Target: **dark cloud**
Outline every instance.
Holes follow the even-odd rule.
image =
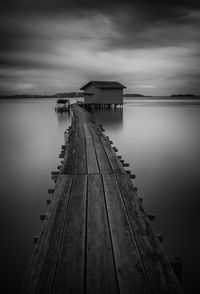
[[[197,0],[170,0],[166,1],[154,0],[111,0],[107,1],[95,0],[73,0],[69,1],[63,0],[16,0],[13,3],[13,0],[8,0],[1,3],[1,14],[10,13],[16,14],[20,13],[21,14],[26,13],[30,14],[39,13],[44,15],[55,14],[59,13],[62,14],[75,14],[79,16],[79,17],[88,15],[92,13],[99,13],[106,14],[110,16],[115,15],[115,12],[122,11],[137,12],[138,16],[146,19],[146,21],[164,20],[166,19],[173,20],[178,19],[190,12],[190,11],[200,9],[200,2]]]
[[[142,0],[112,0],[103,2],[99,0],[75,0],[71,1],[59,0],[42,0],[38,1],[30,0],[18,0],[14,1],[8,0],[1,3],[1,18],[0,22],[1,26],[0,33],[1,41],[0,50],[17,49],[22,46],[26,46],[30,38],[57,38],[60,36],[52,36],[51,32],[47,29],[43,37],[39,29],[35,30],[29,26],[26,27],[30,20],[33,22],[40,18],[48,19],[50,23],[53,19],[64,18],[87,19],[97,15],[104,15],[112,21],[113,29],[118,33],[109,36],[108,46],[114,47],[132,46],[136,47],[149,46],[164,46],[172,44],[184,38],[177,32],[182,25],[189,26],[191,30],[200,26],[199,15],[195,16],[195,13],[200,10],[200,2],[196,0],[176,0],[172,1]],[[171,28],[175,26],[176,35],[175,37]],[[189,35],[185,34],[186,42]],[[172,33],[170,37],[169,29]],[[56,35],[60,32],[54,32]]]
[[[190,53],[184,51],[187,61],[187,65],[199,64],[199,53],[200,5],[200,1],[194,0],[171,0],[165,1],[151,0],[112,0],[108,1],[92,0],[75,0],[71,1],[61,0],[7,0],[0,3],[0,61],[1,69],[10,71],[23,69],[27,70],[40,70],[59,72],[79,71],[85,80],[91,76],[105,76],[102,71],[106,71],[106,77],[114,77],[114,70],[106,68],[106,62],[111,64],[113,68],[122,62],[122,58],[120,54],[118,59],[112,60],[113,51],[130,50],[150,50],[159,48],[185,48],[191,48]],[[171,57],[171,49],[169,49],[169,54],[158,51],[165,58],[181,58],[177,53]],[[191,69],[189,79],[198,74]],[[90,64],[87,69],[85,59]],[[100,69],[95,65],[99,63]],[[132,60],[137,60],[131,55]],[[4,73],[1,73],[2,78]]]

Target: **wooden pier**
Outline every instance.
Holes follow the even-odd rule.
[[[73,117],[68,140],[66,146],[62,146],[63,161],[58,173],[51,175],[56,181],[55,188],[49,190],[51,199],[48,211],[44,216],[43,226],[36,242],[33,254],[24,279],[20,292],[30,294],[35,293],[48,294],[87,293],[116,294],[114,293],[127,294],[131,293],[140,294],[167,294],[182,293],[181,287],[159,240],[151,225],[147,215],[144,210],[131,180],[130,174],[126,172],[120,159],[116,154],[109,141],[100,128],[92,120],[87,111],[76,105],[72,105]]]

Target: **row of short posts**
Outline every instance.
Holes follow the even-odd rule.
[[[64,158],[67,145],[71,131],[71,126],[69,126],[64,133],[64,139],[65,145],[61,145],[61,152],[59,156],[60,159]],[[61,173],[61,169],[62,165],[60,165],[58,165],[57,168],[59,170],[55,171],[52,171],[51,174],[51,179],[56,183],[57,180],[60,173]],[[51,195],[52,197],[47,199],[47,205],[50,205],[52,201],[53,195],[55,190],[54,188],[50,188],[49,190],[48,188],[48,195]],[[40,214],[40,219],[41,221],[45,221],[48,217],[48,213],[49,212]],[[39,236],[37,235],[35,236],[34,237],[34,244],[36,244],[38,240]],[[64,162],[62,161],[61,161],[61,164]]]
[[[87,110],[103,109],[115,109],[119,107],[120,108],[124,107],[123,106],[123,104],[122,103],[118,104],[109,104],[97,103],[85,104],[87,103],[83,103],[79,105]]]
[[[175,257],[173,261],[172,260],[171,265],[180,283],[182,282],[182,273],[183,271],[182,266],[182,262],[180,257]],[[121,155],[117,155],[118,158],[122,164],[124,168],[130,166],[129,163],[127,163],[123,160]],[[155,214],[146,214],[150,222],[151,221],[155,221]],[[126,170],[126,173],[130,175],[130,179],[132,180],[136,178],[136,175],[131,173],[131,171],[130,170]],[[156,236],[161,243],[163,242],[163,237],[161,234],[157,234]],[[101,124],[99,124],[99,127],[102,132],[106,131],[105,130]],[[143,199],[144,198],[138,197],[138,199],[141,205],[142,205]],[[111,145],[114,143],[109,139],[109,136],[106,136],[106,137]],[[136,194],[137,192],[137,187],[133,185],[133,187]],[[116,147],[112,147],[117,154],[118,150]]]

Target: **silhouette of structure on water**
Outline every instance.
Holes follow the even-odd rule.
[[[86,84],[80,88],[80,90],[84,90],[84,104],[85,102],[87,108],[93,107],[96,108],[109,108],[113,107],[122,106],[123,104],[123,89],[127,87],[118,82],[114,81],[91,81]]]

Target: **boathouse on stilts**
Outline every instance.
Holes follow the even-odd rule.
[[[123,89],[127,87],[118,82],[114,81],[91,81],[86,84],[79,89],[84,91],[84,101],[86,108],[108,108],[120,106],[121,108],[123,105]]]

